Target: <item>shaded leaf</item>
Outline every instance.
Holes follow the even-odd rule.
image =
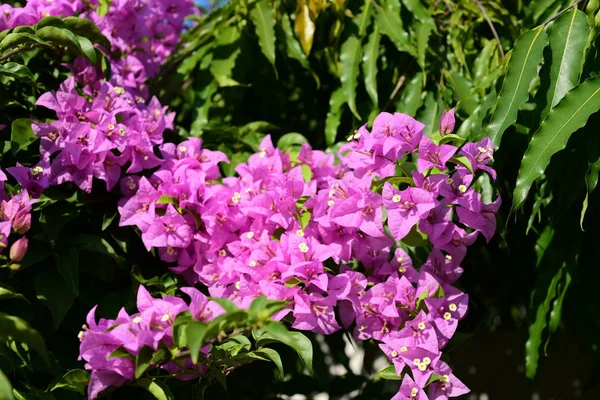
[[[513,207],[519,208],[526,198],[533,182],[543,174],[550,161],[551,157],[560,150],[564,149],[572,133],[584,126],[590,115],[600,109],[600,76],[586,81],[571,90],[548,115],[532,138],[522,161],[513,195]]]
[[[32,86],[35,86],[35,80],[34,76],[30,70],[24,65],[13,62],[8,62],[0,65],[0,76],[7,76],[24,81]]]
[[[0,338],[3,340],[11,339],[17,342],[25,343],[40,354],[48,362],[48,354],[44,340],[40,333],[31,327],[27,322],[20,318],[0,312]]]
[[[21,118],[13,121],[11,128],[11,149],[13,154],[16,155],[20,151],[27,148],[31,144],[39,138],[34,134],[34,133],[31,127],[31,122],[29,118]]]
[[[328,111],[325,123],[325,137],[326,143],[329,147],[335,143],[342,115],[343,109],[342,107],[345,101],[345,95],[341,87],[339,87],[332,92],[329,103],[329,111]]]
[[[273,14],[273,10],[268,0],[260,0],[255,5],[250,12],[250,17],[255,27],[258,40],[262,52],[273,66],[277,76],[277,71],[275,68],[275,19]]]
[[[75,298],[69,287],[58,273],[53,271],[44,271],[36,276],[34,283],[38,299],[44,302],[51,312],[55,330],[59,327],[66,314],[70,309],[73,304]]]
[[[78,296],[79,294],[79,258],[78,251],[73,247],[69,247],[59,251],[55,255],[57,264],[57,268],[60,273],[73,293]]]

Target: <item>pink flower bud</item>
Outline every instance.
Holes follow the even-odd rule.
[[[30,229],[31,225],[31,217],[30,213],[22,212],[18,214],[17,215],[13,221],[13,228],[16,232],[20,234],[24,234]]]
[[[19,239],[11,246],[9,254],[11,260],[17,262],[21,261],[27,253],[28,245],[28,240],[25,236]]]
[[[443,113],[440,123],[440,133],[444,135],[445,134],[450,134],[454,131],[455,125],[454,109],[450,109],[447,113]]]

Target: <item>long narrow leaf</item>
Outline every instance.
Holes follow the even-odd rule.
[[[518,208],[525,200],[534,181],[543,174],[550,161],[552,155],[565,148],[566,144],[572,133],[584,126],[590,115],[600,109],[600,76],[584,82],[569,92],[559,103],[556,107],[551,110],[547,117],[542,123],[539,130],[534,134],[522,161],[513,195],[513,207]]]
[[[275,67],[275,19],[273,13],[273,9],[270,5],[268,0],[259,0],[250,12],[250,17],[256,29],[256,32],[261,50],[266,57],[273,66],[277,75]]]
[[[340,59],[340,74],[341,86],[350,109],[357,119],[361,119],[356,106],[356,87],[359,73],[359,69],[361,58],[361,40],[355,36],[349,36],[341,46]]]
[[[519,108],[528,100],[528,90],[531,82],[537,73],[537,67],[542,59],[543,50],[548,43],[548,38],[542,27],[540,27],[522,34],[517,40],[508,64],[508,67],[504,82],[496,103],[495,110],[487,130],[487,134],[492,140],[496,148],[499,146],[504,131],[516,121]]]
[[[555,107],[565,94],[579,83],[585,48],[590,29],[585,14],[574,7],[570,12],[565,13],[554,22],[549,34],[549,42],[552,55],[550,71],[550,78],[549,87],[546,93],[546,106],[541,114],[541,121],[546,117],[551,108]]]
[[[379,48],[381,36],[377,24],[369,37],[368,42],[364,48],[364,54],[362,60],[363,64],[362,65],[364,74],[365,88],[375,107],[377,107],[378,103],[377,76],[377,62],[379,54]]]

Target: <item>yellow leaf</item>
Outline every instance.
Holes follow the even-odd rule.
[[[306,0],[298,0],[298,6],[296,12],[295,25],[295,29],[305,54],[309,54],[312,47],[315,29],[315,25],[314,21],[317,17],[311,18],[311,10],[309,4],[307,4]],[[319,0],[307,0],[310,2],[321,1]]]

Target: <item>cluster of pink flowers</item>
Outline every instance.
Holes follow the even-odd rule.
[[[90,192],[94,177],[106,181],[107,189],[111,190],[120,178],[122,168],[126,167],[129,174],[158,166],[162,162],[154,153],[154,146],[163,142],[163,130],[171,129],[174,116],[153,97],[149,103],[146,79],[155,75],[161,63],[175,47],[183,27],[184,17],[198,12],[192,0],[154,1],[113,1],[106,16],[97,16],[95,9],[97,2],[56,0],[52,1],[29,1],[23,9],[4,6],[4,23],[6,28],[37,23],[42,17],[50,15],[68,16],[79,13],[97,23],[103,34],[108,37],[113,48],[107,50],[119,55],[111,60],[112,75],[107,82],[101,71],[82,58],[76,59],[71,68],[74,75],[62,83],[58,91],[45,93],[38,99],[37,104],[55,111],[58,119],[50,123],[33,123],[34,132],[41,138],[40,162],[31,168],[20,165],[7,170],[23,187],[28,189],[33,197],[39,197],[46,187],[74,181],[82,190]]]
[[[292,313],[294,328],[326,334],[354,326],[354,335],[359,339],[376,339],[399,373],[407,366],[412,372],[413,380],[407,375],[396,399],[426,399],[423,389],[434,372],[444,378],[427,386],[430,398],[441,399],[460,395],[468,391],[440,359],[442,350],[456,330],[458,322],[467,312],[468,296],[451,285],[463,273],[460,264],[480,232],[489,241],[495,230],[495,214],[500,204],[499,197],[493,204],[484,204],[472,184],[478,169],[496,175],[489,165],[494,150],[489,139],[464,145],[461,149],[447,144],[438,145],[422,133],[424,125],[404,114],[381,113],[375,120],[371,132],[364,126],[356,132],[351,142],[342,146],[337,156],[312,149],[305,143],[295,158],[274,147],[268,135],[262,142],[258,153],[236,167],[237,177],[219,179],[218,162],[228,162],[224,154],[201,148],[201,140],[193,138],[179,144],[165,143],[160,149],[164,162],[150,178],[131,176],[122,179],[121,188],[125,197],[119,204],[122,226],[133,225],[139,229],[147,249],[156,248],[160,257],[192,284],[199,283],[207,286],[211,296],[229,299],[244,308],[260,295],[287,302],[288,307],[275,315],[277,319]],[[411,233],[426,238],[432,247],[428,259],[417,269],[400,241]],[[450,134],[454,119],[450,112],[442,120],[441,131]],[[397,168],[405,175],[395,177]],[[336,267],[325,265],[331,259]]]
[[[28,232],[31,226],[31,214],[32,204],[27,190],[23,189],[17,194],[9,198],[4,187],[4,183],[7,179],[6,175],[0,169],[0,254],[8,245],[9,241],[9,237],[13,234],[23,235]],[[18,239],[10,246],[9,257],[13,263],[18,263],[23,259],[27,251],[28,245],[28,240],[24,235]]]
[[[167,349],[173,348],[173,323],[176,316],[184,311],[189,311],[194,320],[206,322],[225,312],[219,305],[209,300],[195,288],[180,288],[191,299],[189,305],[180,297],[166,296],[161,299],[153,298],[142,285],[137,294],[137,313],[130,315],[122,308],[115,320],[100,319],[97,324],[95,316],[96,306],[89,313],[85,324],[79,335],[81,341],[80,350],[80,359],[86,360],[85,368],[92,371],[88,389],[88,399],[95,399],[99,393],[111,386],[117,387],[135,378],[135,358],[144,347],[157,351],[160,346]],[[183,380],[192,379],[205,371],[202,364],[194,365],[189,356],[180,360],[175,359],[158,367],[171,374],[179,374],[178,378]],[[117,350],[125,352],[128,356],[109,357]]]

